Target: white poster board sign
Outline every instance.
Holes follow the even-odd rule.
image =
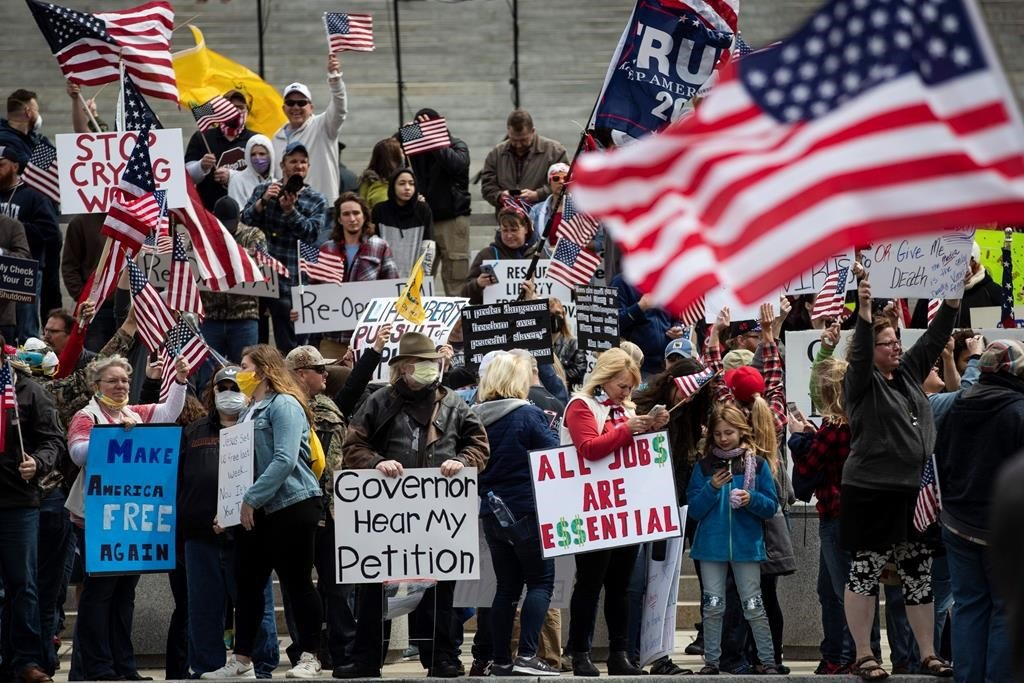
[[[219,456],[217,522],[223,528],[241,524],[240,510],[245,492],[253,485],[254,435],[254,422],[250,420],[221,430],[219,436],[220,443]]]
[[[115,193],[119,193],[117,185],[138,138],[138,131],[58,134],[56,138],[61,204],[62,214],[96,213],[106,212]],[[188,203],[181,129],[158,129],[150,131],[149,140],[153,176],[156,188],[166,190],[167,208],[183,207]]]
[[[835,254],[819,264],[784,284],[781,291],[782,294],[793,296],[804,295],[816,295],[821,289],[830,273],[837,272],[840,268],[852,268],[854,257],[852,251],[848,251]],[[848,277],[846,285],[848,291],[856,290],[856,280],[852,277]]]
[[[959,298],[962,292],[973,245],[973,230],[952,230],[942,234],[878,241],[868,249],[862,251],[862,262],[869,275],[873,298]]]
[[[675,644],[676,612],[684,540],[682,536],[666,540],[665,554],[663,559],[654,559],[651,545],[643,546],[642,552],[647,552],[647,580],[642,611],[640,642],[640,661],[642,666],[646,666],[659,659],[672,653]],[[687,507],[683,505],[680,509],[681,527],[686,528]]]
[[[338,583],[380,583],[406,579],[429,579],[444,580],[475,579],[479,577],[479,544],[478,529],[479,497],[476,468],[465,468],[452,477],[443,476],[438,468],[406,469],[401,476],[388,478],[376,470],[342,470],[336,474],[334,492]]]
[[[391,334],[382,351],[382,358],[374,377],[375,381],[386,381],[389,376],[389,360],[397,355],[400,337],[407,332],[416,332],[426,335],[434,342],[435,347],[445,344],[452,330],[461,317],[461,310],[469,299],[454,297],[423,297],[423,303],[427,319],[421,324],[414,324],[399,316],[395,306],[395,298],[379,298],[371,300],[364,310],[352,336],[351,345],[357,362],[365,349],[374,346],[380,326],[388,322],[392,325]]]
[[[243,282],[217,293],[235,294],[254,297],[273,298],[279,298],[279,283],[278,274],[266,265],[260,265],[260,270],[267,279],[261,282]],[[170,254],[148,254],[143,261],[149,276],[150,283],[158,289],[165,289],[169,283],[172,261]],[[203,280],[199,279],[199,272],[194,251],[190,247],[187,252],[193,274],[200,292],[213,292]]]
[[[532,479],[537,507],[541,545],[544,557],[553,557],[646,542],[679,536],[682,529],[674,482],[671,456],[666,432],[655,432],[636,436],[631,444],[598,461],[586,461],[571,444],[530,453]]]
[[[406,283],[405,279],[383,280],[338,284],[330,283],[292,287],[292,308],[300,315],[294,326],[297,334],[340,331],[347,332],[354,330],[370,301],[379,298],[397,298]],[[433,296],[434,278],[425,278],[423,282],[424,296]]]

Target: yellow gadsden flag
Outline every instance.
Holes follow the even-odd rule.
[[[395,304],[397,313],[407,320],[415,324],[421,324],[427,319],[423,304],[422,288],[424,275],[423,263],[425,254],[419,257],[413,268],[406,285],[397,299]]]
[[[189,107],[209,101],[212,97],[223,94],[233,89],[243,92],[249,100],[249,112],[246,125],[250,129],[270,137],[285,123],[286,119],[282,111],[283,97],[270,85],[249,69],[207,48],[202,32],[196,26],[190,25],[196,45],[176,53],[172,57],[181,104]]]

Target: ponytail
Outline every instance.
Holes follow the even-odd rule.
[[[767,461],[774,476],[778,473],[780,463],[777,448],[777,438],[774,415],[768,403],[758,392],[753,397],[750,406],[750,422],[753,433],[753,440],[756,453]]]

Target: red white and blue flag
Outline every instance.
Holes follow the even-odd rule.
[[[560,283],[571,289],[577,285],[585,285],[589,284],[601,262],[599,258],[584,247],[563,236],[559,238],[545,275],[550,279]]]
[[[330,252],[318,250],[314,245],[299,241],[299,262],[300,272],[306,274],[311,280],[328,283],[344,284],[344,272],[345,264],[343,258]]]
[[[700,391],[716,374],[716,373],[711,367],[704,370],[693,374],[676,377],[674,379],[677,389],[681,396],[681,400],[685,401]]]
[[[216,96],[203,104],[191,107],[191,111],[199,131],[205,131],[216,125],[233,121],[240,116],[240,111],[236,106],[222,96]]]
[[[374,47],[372,21],[372,16],[368,14],[353,14],[333,12],[324,12],[324,21],[328,39],[330,52],[353,51],[373,51]]]
[[[191,327],[183,320],[179,320],[170,330],[167,334],[166,340],[161,348],[160,355],[164,362],[160,392],[159,397],[161,402],[166,401],[176,374],[175,362],[179,355],[183,357],[188,365],[191,376],[205,359],[209,349],[204,339],[195,333]]]
[[[254,258],[256,262],[262,266],[266,266],[283,278],[290,279],[290,272],[286,265],[269,254],[268,249],[265,242],[260,242],[256,244],[254,251]]]
[[[146,275],[136,264],[133,260],[128,260],[129,284],[133,306],[138,323],[138,334],[144,345],[152,352],[157,352],[163,343],[167,333],[175,324],[175,319],[167,305],[154,287],[150,284]]]
[[[815,300],[811,315],[812,320],[823,318],[837,318],[842,314],[846,297],[846,287],[849,269],[842,267],[828,275]]]
[[[927,461],[923,470],[919,489],[919,493],[916,503],[913,518],[913,523],[916,529],[922,533],[932,524],[938,520],[939,514],[941,508],[939,488],[935,470],[934,454]]]
[[[1017,326],[1014,303],[1013,267],[1012,248],[1012,231],[1007,228],[1007,235],[1002,248],[1002,272],[1001,295],[1001,327],[1006,328],[1016,328]]]
[[[8,423],[7,414],[8,409],[12,409],[17,410],[17,406],[15,388],[15,376],[9,362],[5,361],[0,366],[0,452],[6,448],[6,440]]]
[[[580,210],[570,194],[566,194],[560,223],[557,230],[558,236],[564,236],[579,245],[588,245],[593,239],[599,228],[598,222],[588,215]]]
[[[25,184],[39,191],[53,201],[59,203],[60,199],[57,157],[55,147],[42,139],[36,145],[32,152],[24,171],[21,177]]]
[[[205,317],[205,313],[196,281],[193,275],[189,259],[185,249],[183,241],[179,235],[175,234],[173,240],[171,269],[166,294],[168,307],[173,310],[185,313],[193,313],[201,318]]]

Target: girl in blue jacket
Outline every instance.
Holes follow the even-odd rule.
[[[700,673],[704,675],[717,674],[721,648],[722,623],[725,610],[726,576],[731,564],[744,615],[753,633],[761,666],[755,669],[759,674],[777,674],[771,634],[761,594],[759,563],[767,558],[764,544],[763,523],[774,515],[778,504],[776,489],[770,468],[766,461],[755,455],[751,429],[743,412],[734,406],[724,403],[715,408],[708,425],[706,454],[693,470],[687,492],[688,515],[698,521],[690,556],[699,561],[703,588],[702,599],[706,664]]]

